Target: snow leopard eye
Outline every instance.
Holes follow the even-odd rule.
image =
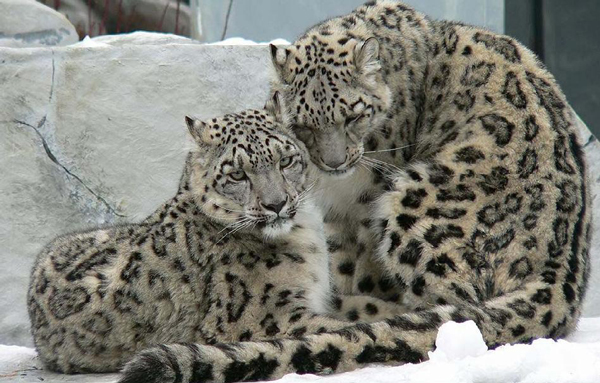
[[[245,179],[246,177],[246,175],[244,171],[242,170],[236,170],[238,171],[230,172],[228,175],[229,177],[235,181],[241,181]]]
[[[288,167],[292,164],[293,160],[294,159],[290,156],[286,157],[285,157],[280,160],[280,168],[283,169],[287,168]]]

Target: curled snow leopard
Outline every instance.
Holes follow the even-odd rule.
[[[33,335],[40,357],[49,369],[68,373],[117,371],[137,352],[153,345],[177,342],[212,344],[218,342],[270,339],[276,336],[292,337],[319,330],[324,320],[317,315],[325,313],[330,305],[327,253],[321,215],[309,199],[310,186],[315,184],[305,146],[282,127],[272,106],[270,112],[251,110],[204,122],[188,119],[189,129],[198,145],[197,150],[189,155],[177,194],[143,222],[72,234],[57,238],[41,252],[32,271],[28,300]],[[370,316],[384,315],[385,303],[369,298],[349,297],[347,302],[335,299],[336,306],[345,305],[350,312],[354,306],[369,304]]]
[[[574,311],[565,317],[546,318],[549,336],[556,327],[572,327],[577,317],[587,269],[587,231],[590,219],[584,165],[570,109],[557,84],[532,53],[511,38],[457,23],[431,20],[398,1],[380,1],[367,4],[346,16],[326,21],[312,28],[289,47],[270,47],[278,77],[272,88],[283,92],[287,120],[300,139],[306,143],[314,163],[332,176],[355,169],[349,177],[329,180],[330,187],[319,200],[338,227],[349,221],[371,223],[373,218],[380,218],[382,241],[377,261],[366,263],[357,249],[368,248],[369,237],[357,243],[333,241],[338,284],[355,292],[371,294],[389,290],[403,294],[402,303],[409,309],[421,309],[444,303],[480,302],[515,290],[537,277],[565,290],[552,302]],[[561,270],[557,256],[567,257],[569,246],[574,260]],[[378,171],[357,167],[364,152],[364,162]],[[468,280],[467,284],[446,277],[453,274]],[[563,283],[544,276],[562,274]],[[547,262],[546,269],[530,265]],[[370,214],[374,205],[380,213]]]
[[[285,120],[309,148],[312,160],[325,172],[346,178],[331,181],[330,197],[321,204],[330,206],[330,219],[356,218],[357,205],[378,198],[363,211],[375,210],[364,224],[374,221],[380,232],[378,260],[388,277],[385,287],[403,294],[404,305],[415,311],[373,324],[362,323],[342,329],[325,326],[319,334],[273,342],[244,342],[218,346],[172,345],[147,351],[128,366],[123,382],[141,382],[153,375],[156,382],[220,381],[274,379],[291,372],[323,374],[350,370],[371,363],[403,364],[422,361],[433,348],[438,328],[443,322],[475,320],[489,347],[543,337],[560,338],[573,329],[578,319],[587,284],[591,205],[586,188],[585,166],[571,111],[557,84],[532,53],[511,38],[466,25],[429,19],[398,1],[370,2],[351,13],[316,25],[290,47],[271,49],[280,80],[274,87],[284,94]],[[391,179],[355,166],[367,156],[402,169]],[[352,259],[339,271],[360,272],[360,266]],[[361,285],[370,293],[380,284],[371,278]],[[354,253],[365,246],[355,243]]]

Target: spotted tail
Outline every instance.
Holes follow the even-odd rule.
[[[473,320],[482,332],[485,342],[491,347],[506,343],[529,342],[532,338],[547,337],[560,338],[574,328],[580,310],[572,310],[571,305],[551,303],[550,296],[561,287],[541,282],[531,282],[522,289],[491,300],[478,306],[472,305],[461,307],[445,305],[422,311],[401,315],[385,321],[368,324],[355,324],[319,317],[306,318],[310,321],[318,320],[325,331],[300,338],[257,342],[243,342],[211,346],[191,344],[164,345],[146,350],[138,355],[124,368],[121,383],[164,383],[235,382],[277,379],[288,373],[307,374],[328,374],[349,371],[373,363],[395,365],[420,362],[427,359],[427,352],[433,350],[438,329],[444,323],[452,320],[458,322]],[[548,327],[549,322],[557,324]]]

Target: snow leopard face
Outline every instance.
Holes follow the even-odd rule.
[[[310,181],[307,175],[308,155],[303,144],[284,128],[278,118],[278,103],[273,104],[266,110],[247,110],[240,113],[230,114],[204,122],[186,117],[188,127],[199,147],[192,163],[191,186],[196,194],[203,212],[227,225],[229,230],[250,230],[259,229],[267,237],[277,236],[289,232],[294,225],[294,217],[302,201],[302,192],[308,189]]]
[[[364,151],[364,142],[368,134],[382,124],[391,100],[390,92],[380,72],[381,68],[378,59],[380,45],[374,37],[363,42],[334,35],[314,33],[299,40],[296,45],[282,48],[271,45],[272,60],[279,76],[274,87],[283,94],[285,119],[295,133],[306,145],[310,153],[312,161],[323,171],[331,175],[347,174],[359,161]]]

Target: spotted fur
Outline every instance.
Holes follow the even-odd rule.
[[[586,187],[585,165],[569,105],[554,80],[532,53],[511,38],[461,24],[429,19],[402,3],[391,1],[369,2],[352,13],[316,25],[290,47],[271,47],[278,78],[273,87],[284,94],[285,120],[307,145],[314,163],[325,173],[334,176],[326,196],[320,197],[332,224],[372,227],[379,233],[378,259],[385,280],[362,275],[355,287],[373,295],[379,287],[402,295],[402,303],[409,312],[371,324],[360,323],[340,329],[335,321],[299,339],[206,346],[170,345],[143,353],[126,368],[124,382],[142,382],[141,377],[157,376],[154,381],[231,381],[273,379],[290,372],[323,374],[346,371],[371,363],[396,364],[421,362],[433,348],[438,328],[443,322],[474,320],[489,346],[530,341],[540,337],[560,338],[575,328],[587,284],[591,205]],[[358,235],[342,233],[338,240],[329,240],[330,251],[344,251],[345,257],[331,270],[353,279],[362,271],[360,248],[365,244]],[[375,159],[392,178],[356,167],[362,157]]]

